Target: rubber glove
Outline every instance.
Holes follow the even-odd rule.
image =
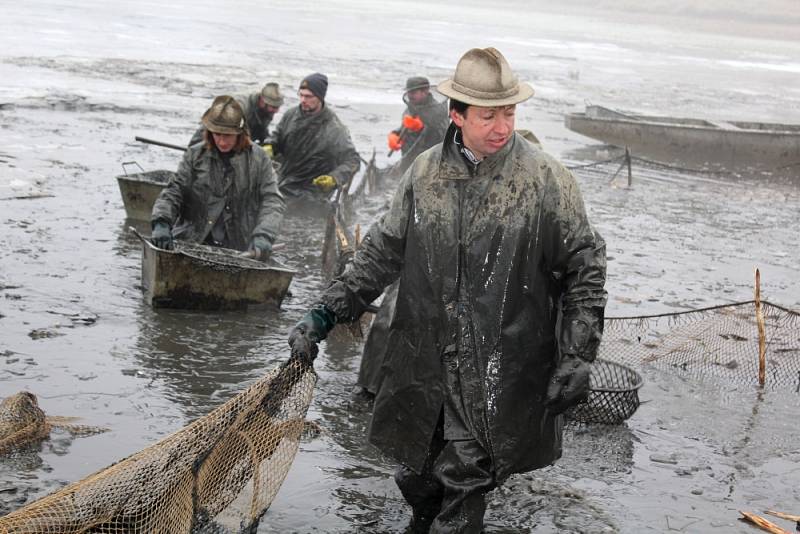
[[[312,183],[319,188],[326,192],[330,191],[338,185],[336,180],[333,176],[327,175],[322,175],[315,178]]]
[[[272,144],[268,143],[263,145],[262,146],[262,150],[271,158],[269,159],[274,159],[274,150]]]
[[[388,136],[388,146],[391,151],[396,151],[401,149],[404,143],[400,136],[398,132],[392,131]]]
[[[264,262],[268,260],[271,254],[272,246],[270,242],[263,236],[257,236],[253,238],[250,249],[240,254],[239,256],[251,258]]]
[[[291,353],[293,357],[298,357],[311,364],[316,357],[318,352],[318,343],[327,337],[328,332],[336,325],[336,314],[323,304],[319,304],[307,312],[307,313],[297,324],[292,330],[288,338],[288,342],[291,348]]]
[[[413,132],[417,132],[421,131],[424,127],[424,123],[419,116],[404,115],[402,123],[404,127],[408,130]]]
[[[551,414],[559,414],[571,407],[587,400],[589,394],[590,382],[591,363],[574,354],[564,354],[554,372],[548,387],[545,404]]]
[[[173,250],[173,239],[170,226],[167,222],[160,220],[153,223],[153,226],[151,236],[151,243],[158,248],[166,250]]]

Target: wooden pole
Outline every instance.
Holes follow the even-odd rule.
[[[776,511],[768,510],[763,513],[770,515],[781,518],[786,520],[793,521],[800,524],[800,515],[794,515]]]
[[[761,305],[760,288],[760,271],[756,267],[755,276],[755,297],[756,315],[759,337],[759,372],[758,376],[759,384],[762,388],[765,384],[766,362],[765,356],[766,348],[765,322]]]
[[[628,180],[628,187],[630,188],[632,185],[632,177],[631,160],[631,156],[629,148],[626,145],[625,152],[625,159],[627,164]]]
[[[154,140],[138,136],[135,136],[135,140],[144,143],[173,149],[186,152],[187,147],[161,141]]]
[[[774,534],[791,534],[777,525],[757,515],[748,512],[740,511],[743,517],[742,520],[753,524],[765,531]]]

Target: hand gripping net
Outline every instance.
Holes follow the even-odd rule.
[[[293,357],[241,393],[210,413],[172,435],[118,463],[28,505],[0,519],[0,534],[24,533],[29,534],[115,533],[148,534],[255,532],[259,521],[270,505],[289,469],[297,450],[317,376],[310,364]]]

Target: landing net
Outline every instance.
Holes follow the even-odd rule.
[[[52,534],[103,533],[111,534],[254,533],[262,516],[270,505],[287,473],[297,451],[317,376],[309,363],[291,358],[247,389],[210,413],[172,435],[118,463],[0,518],[0,533]]]

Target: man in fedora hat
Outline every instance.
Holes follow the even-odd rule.
[[[270,160],[261,148],[251,143],[245,124],[244,113],[238,101],[232,96],[224,95],[216,98],[203,116],[204,142],[192,145],[186,151],[176,175],[160,193],[153,207],[151,219],[153,244],[160,248],[172,249],[172,238],[242,251],[244,255],[266,261],[271,252],[285,208],[284,200],[279,192]]]
[[[402,115],[400,128],[391,131],[388,137],[388,145],[391,152],[401,150],[402,158],[396,170],[398,175],[402,174],[411,164],[417,156],[429,148],[441,142],[449,124],[447,107],[445,103],[437,101],[431,93],[429,80],[421,76],[412,76],[407,79],[403,99],[407,106]]]
[[[279,171],[281,192],[288,197],[301,197],[309,199],[323,198],[331,189],[348,183],[360,167],[360,157],[354,147],[348,130],[333,111],[327,106],[325,101],[328,85],[327,75],[313,72],[302,80],[298,89],[299,105],[288,110],[281,119],[274,134],[273,151],[281,166]]]
[[[332,282],[315,305],[289,334],[293,354],[311,358],[333,324],[355,321],[386,286],[399,278],[399,286],[368,437],[381,451],[401,462],[395,480],[412,508],[411,532],[481,532],[486,494],[512,474],[544,467],[560,457],[564,410],[588,396],[590,368],[600,342],[605,304],[605,244],[589,223],[577,183],[565,166],[514,132],[516,105],[531,97],[534,89],[518,80],[500,51],[490,48],[469,50],[459,61],[453,78],[438,85],[439,92],[449,97],[451,124],[442,143],[419,156],[403,177],[390,208],[369,230],[350,267]]]
[[[243,111],[246,124],[251,140],[260,145],[268,144],[269,134],[269,126],[273,118],[285,101],[278,84],[274,82],[267,82],[259,92],[246,95],[235,96]],[[204,128],[202,124],[190,140],[190,146],[203,141]]]

